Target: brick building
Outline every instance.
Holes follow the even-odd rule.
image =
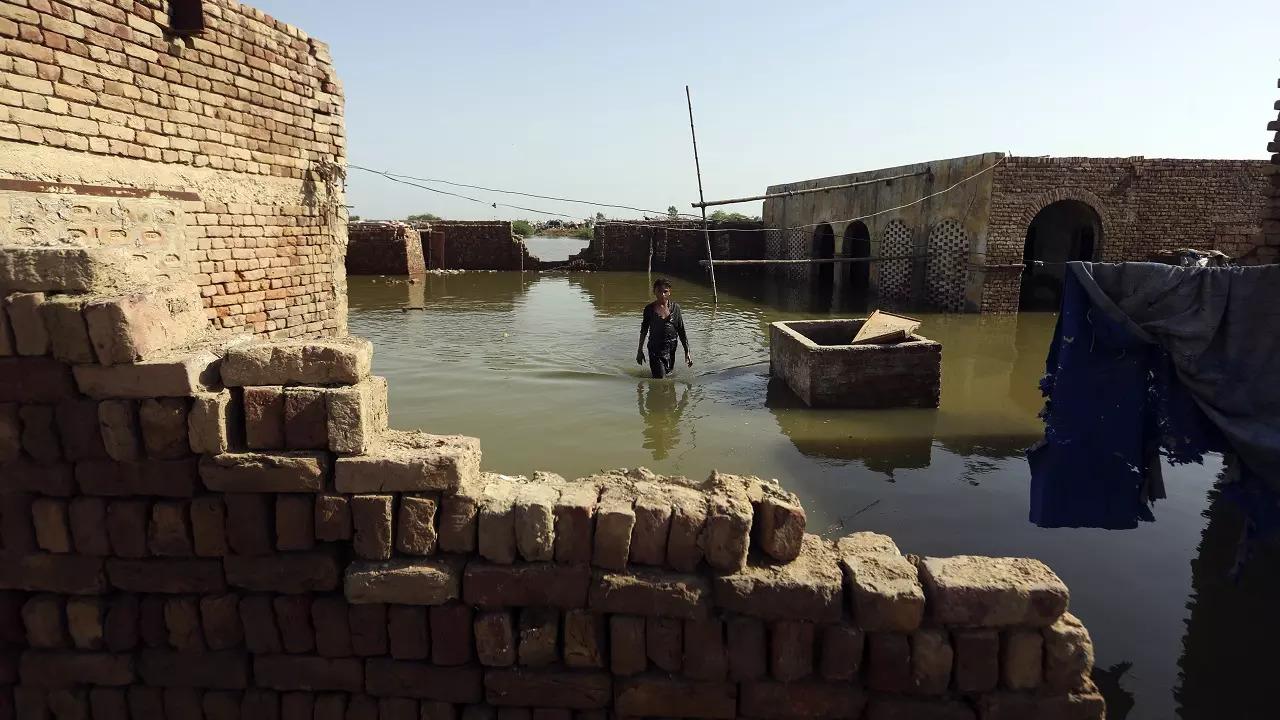
[[[343,96],[325,44],[254,9],[229,0],[167,2],[157,0],[0,0],[0,249],[0,290],[104,290],[117,283],[193,282],[212,326],[275,336],[331,334],[345,329],[345,246]],[[53,266],[93,282],[52,283],[30,268]]]
[[[770,228],[764,257],[779,259],[837,257],[883,257],[879,262],[786,267],[777,271],[792,281],[806,283],[815,295],[838,299],[856,295],[929,306],[955,312],[1009,312],[1056,307],[1065,260],[1144,261],[1156,252],[1186,247],[1221,251],[1244,262],[1258,262],[1268,162],[1261,161],[1124,158],[1040,158],[985,154],[772,186],[769,195],[845,185],[828,191],[765,200],[763,218]]]

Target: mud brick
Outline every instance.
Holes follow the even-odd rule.
[[[311,550],[315,544],[314,515],[314,496],[305,494],[281,494],[276,498],[276,548],[282,551]]]
[[[512,665],[516,658],[516,644],[512,624],[511,613],[504,611],[482,611],[475,617],[474,628],[477,656],[481,664],[490,667],[502,667]]]
[[[249,595],[241,598],[239,605],[239,613],[243,628],[246,647],[251,654],[274,654],[283,652],[283,645],[276,622],[272,597],[263,595]]]
[[[258,655],[253,658],[253,675],[256,685],[282,691],[335,691],[360,692],[365,688],[365,664],[357,658],[342,658],[334,659],[301,655]]]
[[[126,691],[120,688],[110,688],[96,687],[89,690],[90,715],[96,720],[129,720],[130,717]]]
[[[202,693],[194,688],[166,688],[163,695],[165,711],[165,720],[203,720]]]
[[[394,495],[356,495],[349,499],[354,529],[353,548],[357,556],[372,560],[386,560],[392,556],[392,524]]]
[[[470,604],[485,607],[514,607],[533,606],[572,609],[582,608],[587,602],[592,571],[586,566],[543,563],[531,564],[499,565],[473,560],[466,567],[463,583],[463,598]]]
[[[558,611],[548,608],[524,608],[519,611],[519,637],[518,658],[520,665],[531,666],[544,666],[555,662],[558,658],[558,643],[560,624],[560,616]]]
[[[582,710],[596,710],[606,708],[611,698],[612,682],[608,672],[519,669],[490,670],[484,676],[485,699],[491,705],[504,706],[562,708]]]
[[[573,720],[573,712],[566,708],[534,708],[532,711],[532,720]]]
[[[23,684],[52,688],[68,687],[85,684],[113,687],[128,685],[134,681],[133,660],[132,655],[118,655],[102,652],[84,652],[53,650],[29,650],[23,653],[20,662],[20,676]]]
[[[106,649],[114,653],[129,652],[139,644],[140,618],[140,605],[138,596],[131,594],[119,594],[113,597],[107,609],[104,624],[104,639]]]
[[[122,500],[110,502],[107,506],[107,526],[110,544],[115,555],[122,558],[133,559],[146,557],[148,553],[146,530],[150,511],[148,502],[144,500]]]
[[[430,641],[427,620],[427,609],[421,606],[401,605],[390,605],[387,609],[387,614],[390,654],[392,658],[399,660],[420,660],[430,658]]]
[[[590,590],[589,607],[596,612],[693,619],[705,618],[710,610],[711,586],[706,577],[651,569],[636,569],[628,573],[595,572]]]
[[[361,456],[345,456],[338,459],[335,468],[335,489],[343,493],[452,491],[462,486],[480,481],[480,444],[476,438],[433,435],[416,431],[387,430],[379,434],[375,442]]]
[[[638,616],[614,615],[609,617],[610,635],[610,670],[615,675],[631,675],[643,672],[646,668],[645,641],[645,618]]]
[[[83,555],[98,556],[110,555],[110,546],[107,529],[106,512],[106,501],[95,497],[76,497],[71,500],[68,509],[72,537],[76,552]]]
[[[69,554],[49,554],[19,555],[4,553],[0,555],[0,588],[33,592],[52,592],[68,594],[92,595],[104,593],[107,588],[106,579],[103,573],[103,559]]]
[[[815,628],[813,624],[801,621],[776,621],[771,628],[770,659],[771,672],[774,678],[783,682],[790,682],[807,677],[812,674],[815,644]]]
[[[176,594],[189,593],[212,593],[223,592],[226,586],[221,565],[217,560],[177,559],[129,560],[109,558],[106,563],[107,574],[112,585],[118,589],[133,592],[146,592]]]
[[[528,708],[506,707],[499,707],[497,710],[497,720],[532,720],[532,711]]]
[[[478,489],[479,483],[471,483],[460,486],[454,494],[442,497],[439,510],[438,544],[440,550],[444,552],[467,553],[476,552],[477,546],[479,504],[482,487]]]
[[[127,699],[132,720],[148,720],[164,717],[163,688],[134,685],[127,689]]]
[[[728,659],[724,623],[717,619],[685,621],[684,634],[684,675],[693,680],[716,681],[726,680],[728,673]]]
[[[26,631],[22,621],[22,607],[28,599],[24,594],[14,591],[0,591],[0,647],[12,647],[24,645],[26,641]]]
[[[32,552],[38,548],[31,509],[35,497],[25,494],[12,494],[8,495],[0,495],[0,543],[7,552]]]
[[[89,720],[89,714],[90,710],[87,691],[82,689],[73,690],[67,689],[58,689],[49,691],[48,700],[48,705],[53,717],[59,720]]]
[[[1094,662],[1094,652],[1089,632],[1073,614],[1066,613],[1054,623],[1043,630],[1044,648],[1044,668],[1045,684],[1050,690],[1058,692],[1073,690],[1082,685],[1089,676]]]
[[[243,693],[241,704],[241,717],[254,720],[280,720],[279,694],[273,691],[254,688]]]
[[[208,495],[195,498],[191,501],[189,510],[193,540],[193,547],[196,555],[200,557],[221,557],[226,555],[228,551],[226,528],[226,509],[222,496]]]
[[[165,497],[188,498],[194,495],[198,483],[197,462],[194,457],[182,460],[146,460],[135,462],[83,461],[75,464],[75,480],[82,494],[104,496],[152,495]]]
[[[554,558],[555,540],[555,531],[554,508],[559,496],[559,489],[537,482],[521,486],[518,490],[514,502],[516,544],[521,556],[528,561],[549,561]]]
[[[924,695],[941,695],[946,692],[950,684],[954,659],[954,653],[946,631],[935,629],[920,629],[911,636],[912,693]]]
[[[637,495],[633,509],[635,516],[635,524],[631,537],[629,557],[631,563],[658,566],[666,564],[666,548],[671,524],[672,510],[670,495],[661,487],[648,482],[637,487]]]
[[[227,387],[273,384],[353,385],[368,377],[372,354],[372,345],[369,341],[356,338],[316,339],[264,340],[238,345],[229,349],[221,369],[222,380]]]
[[[499,478],[489,482],[485,487],[479,502],[478,515],[478,550],[481,555],[492,562],[503,564],[512,564],[518,555],[515,534],[515,500],[518,486],[505,478]]]
[[[877,697],[870,701],[865,716],[866,720],[976,720],[974,710],[963,701],[951,700],[929,700],[889,697]],[[1022,717],[1043,717],[1036,715],[1027,715]]]
[[[138,416],[138,403],[133,400],[110,399],[101,401],[98,406],[98,420],[105,451],[110,458],[117,461],[134,461],[142,458],[142,434]]]
[[[304,552],[262,557],[230,556],[223,559],[227,584],[255,592],[274,592],[290,594],[331,591],[339,588],[341,582],[339,562],[334,555],[324,552]]]
[[[349,615],[349,605],[343,596],[322,596],[314,599],[311,609],[312,621],[316,631],[315,645],[318,653],[325,658],[348,657],[352,655],[351,634]]]
[[[286,653],[307,653],[315,650],[315,635],[310,622],[311,608],[311,598],[305,595],[282,595],[274,598],[273,603],[277,625],[279,629],[283,647]]]
[[[61,401],[55,407],[55,418],[61,440],[62,453],[68,461],[96,460],[104,460],[108,458],[103,440],[98,417],[98,402],[90,399],[78,398]],[[0,459],[4,453],[0,451]]]
[[[76,386],[69,366],[51,358],[41,357],[1,357],[0,362],[0,402],[53,403],[76,396]]]
[[[52,553],[70,553],[72,549],[67,506],[66,501],[49,498],[36,498],[32,504],[32,513],[37,541],[40,548]]]
[[[417,700],[405,698],[382,698],[379,702],[379,720],[419,720],[419,704]]]
[[[22,428],[21,440],[23,448],[31,458],[41,462],[56,462],[62,459],[62,450],[53,405],[22,405],[19,412]]]
[[[19,413],[20,405],[16,403],[0,403],[0,463],[8,462],[16,459],[21,455],[22,445],[22,425]]]
[[[226,453],[232,445],[240,445],[243,441],[242,402],[238,402],[229,390],[224,389],[217,392],[199,392],[194,395],[188,417],[188,440],[191,451],[198,454],[217,454]]]
[[[615,708],[619,716],[706,718],[735,718],[737,705],[737,688],[733,683],[713,682],[703,682],[667,677],[643,675],[629,678],[620,678],[617,682]]]
[[[1000,645],[998,632],[994,630],[961,630],[953,632],[954,654],[954,676],[956,688],[962,692],[985,692],[996,689],[999,679],[999,665]]]
[[[742,684],[739,698],[743,717],[771,720],[791,719],[834,720],[852,720],[861,717],[868,701],[865,692],[855,684],[808,682],[785,683],[764,681]]]
[[[741,570],[746,564],[753,517],[753,510],[746,489],[746,478],[714,472],[710,479],[711,490],[707,495],[707,517],[704,527],[702,544],[707,564],[718,570],[733,572]]]
[[[435,518],[437,507],[437,499],[425,497],[401,496],[400,501],[396,534],[396,549],[403,553],[417,555],[429,555],[435,553],[437,542],[437,535],[435,527]]]
[[[837,622],[842,618],[843,579],[833,548],[816,536],[806,534],[802,554],[793,562],[783,564],[761,559],[733,574],[716,576],[714,586],[716,604],[727,610],[770,620],[806,620],[823,623]]]
[[[1026,630],[1011,630],[1003,633],[1001,651],[1001,683],[1004,688],[1015,690],[1033,690],[1039,687],[1043,679],[1043,636],[1038,632]]]
[[[40,308],[45,302],[47,296],[42,292],[10,294],[5,300],[5,308],[7,312],[17,354],[25,356],[40,356],[50,354],[50,340]]]
[[[439,667],[416,662],[405,662],[381,658],[372,658],[367,661],[367,692],[376,697],[409,697],[453,703],[478,703],[482,697],[483,670],[480,666]]]
[[[242,701],[241,694],[233,691],[210,691],[203,694],[202,707],[206,720],[241,720],[241,707]]]
[[[634,507],[635,497],[634,489],[617,485],[605,486],[601,493],[596,512],[592,564],[606,569],[621,570],[625,568],[630,552],[631,536],[636,523]]]
[[[203,456],[199,463],[199,475],[207,488],[214,492],[280,493],[303,492],[323,492],[330,472],[330,460],[324,452],[291,451],[275,453],[230,453]]]
[[[378,715],[378,702],[375,698],[365,695],[352,695],[347,706],[347,713],[344,720],[379,720]]]
[[[683,665],[683,620],[648,617],[646,621],[646,653],[648,660],[660,669],[669,673],[679,673]]]
[[[168,631],[164,615],[166,596],[156,594],[141,597],[139,605],[139,630],[142,641],[146,647],[157,648],[169,648]]]
[[[321,693],[316,696],[313,720],[345,720],[347,711],[347,698],[345,694],[337,693]]]
[[[554,507],[555,523],[555,562],[562,564],[590,564],[593,549],[595,525],[595,509],[599,494],[599,486],[591,482],[581,480],[561,486],[560,495]]]
[[[388,651],[386,604],[377,603],[375,604],[352,604],[349,609],[349,616],[352,651],[356,656],[369,657],[385,655]]]
[[[21,720],[46,720],[51,717],[48,705],[48,692],[43,688],[20,686],[16,686],[12,688],[14,700],[15,717]]]
[[[821,677],[828,681],[847,681],[858,677],[862,663],[865,644],[865,633],[858,628],[847,625],[828,625],[823,628],[819,669]]]
[[[605,668],[605,653],[606,631],[603,615],[583,610],[571,610],[565,614],[563,623],[564,631],[564,665],[575,668]]]
[[[905,692],[910,689],[912,671],[908,636],[894,633],[869,633],[867,637],[868,650],[867,665],[864,681],[869,689],[878,692]]]
[[[260,450],[276,450],[285,448],[285,429],[284,396],[283,388],[278,386],[263,386],[259,387],[244,387],[243,392],[243,406],[245,418],[246,445],[249,449]]]
[[[145,399],[140,403],[138,411],[144,446],[147,455],[153,458],[171,460],[183,458],[191,454],[188,436],[188,400],[184,398]]]
[[[316,539],[325,542],[338,542],[350,540],[353,532],[350,509],[346,497],[338,495],[317,495],[315,501],[315,517],[314,522]]]
[[[760,549],[767,555],[780,562],[789,562],[797,558],[801,552],[806,525],[806,515],[796,496],[782,489],[775,484],[761,481],[749,484],[748,492],[751,497],[755,513],[753,525],[758,528]]]
[[[31,597],[22,607],[22,616],[28,644],[33,648],[54,649],[69,647],[70,643],[64,620],[64,599],[60,596],[48,594],[40,594]]]
[[[74,647],[85,650],[102,650],[104,643],[103,610],[104,604],[101,598],[94,596],[86,597],[68,597],[66,604],[67,625]]]
[[[49,496],[67,497],[74,493],[75,483],[72,473],[73,465],[66,463],[39,463],[25,457],[0,465],[0,494],[23,493],[34,493]]]
[[[764,623],[758,619],[745,617],[733,617],[726,622],[729,678],[736,681],[751,681],[763,679],[767,672],[767,654],[766,629]]]
[[[204,640],[210,650],[218,651],[239,648],[244,644],[244,629],[239,612],[240,596],[233,594],[208,595],[199,599],[199,608]]]
[[[347,599],[353,603],[367,603],[380,602],[417,605],[440,605],[459,597],[463,558],[456,556],[446,556],[441,558],[413,560],[399,559],[383,562],[355,561],[346,568],[345,591]]]
[[[314,720],[316,698],[315,694],[304,692],[286,692],[281,695],[281,720]]]
[[[689,488],[671,487],[668,491],[671,501],[671,517],[666,552],[667,565],[681,572],[691,573],[696,571],[703,559],[703,551],[700,540],[707,518],[707,505],[706,498],[702,493]]]
[[[1066,611],[1069,599],[1067,588],[1053,571],[1038,560],[1021,558],[995,558],[971,556],[958,556],[947,558],[926,558],[920,561],[919,575],[929,606],[933,621],[941,626],[958,627],[1049,626]]]
[[[284,392],[285,446],[290,449],[299,450],[322,450],[328,448],[328,424],[325,391],[319,388],[289,387]]]
[[[457,720],[457,714],[453,705],[448,703],[432,701],[423,701],[421,707],[419,720]],[[554,720],[549,718],[546,720]]]
[[[386,430],[388,413],[387,380],[382,377],[371,377],[353,386],[330,388],[326,390],[328,433],[329,448],[334,452],[357,454],[367,453],[373,446],[377,435]]]
[[[913,632],[920,627],[925,607],[925,598],[915,566],[899,554],[886,552],[845,555],[840,560],[850,593],[853,616],[860,627],[870,632]]]
[[[473,659],[472,624],[473,620],[471,607],[464,605],[441,605],[429,607],[429,623],[431,635],[432,662],[437,665],[450,666],[466,664]]]
[[[223,496],[226,510],[226,529],[228,544],[232,552],[241,555],[267,555],[273,552],[272,518],[273,514],[272,504],[275,496],[267,494],[245,493],[228,493]]]
[[[96,357],[81,310],[84,303],[83,296],[60,294],[47,297],[45,302],[40,306],[39,311],[50,340],[51,353],[57,360],[67,363],[96,363]]]
[[[185,501],[158,501],[151,507],[151,517],[148,533],[148,547],[152,554],[157,556],[180,557],[194,555],[189,524],[188,510],[189,504]]]
[[[1015,720],[1023,718],[1034,718],[1038,720],[1103,720],[1106,716],[1106,704],[1102,695],[1093,692],[1065,695],[1041,695],[1006,692],[987,693],[976,699],[978,717],[984,720]]]

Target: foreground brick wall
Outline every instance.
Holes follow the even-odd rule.
[[[1104,703],[1088,679],[1093,657],[1088,632],[1068,613],[1068,590],[1047,566],[1029,559],[904,557],[888,537],[861,532],[835,541],[806,533],[806,515],[797,498],[773,483],[715,472],[703,483],[638,471],[607,472],[571,481],[546,472],[526,478],[482,472],[478,439],[387,430],[387,383],[370,375],[372,347],[361,339],[260,341],[238,338],[191,342],[204,328],[195,286],[121,296],[24,293],[7,304],[0,356],[0,718],[360,718],[390,720],[513,718],[600,720],[607,717],[790,718],[1102,718]]]
[[[423,235],[424,251],[429,269],[490,270],[537,270],[540,260],[529,253],[522,240],[513,234],[511,223],[507,221],[440,221],[429,224],[430,234],[424,228]]]
[[[1026,231],[1038,211],[1058,200],[1076,200],[1091,206],[1102,220],[1101,254],[1104,261],[1114,262],[1147,260],[1155,252],[1180,248],[1217,249],[1235,257],[1249,257],[1261,241],[1259,219],[1267,185],[1265,162],[1251,161],[1124,158],[1041,158],[1011,157],[995,169],[986,250],[986,271],[982,307],[984,312],[1017,312]]]
[[[146,254],[153,259],[143,270],[171,279],[183,273],[199,285],[213,327],[280,336],[331,334],[345,329],[345,223],[341,179],[346,150],[342,123],[343,98],[326,45],[253,9],[228,0],[205,0],[206,29],[199,37],[179,38],[168,34],[167,4],[157,0],[0,0],[0,247],[58,247],[98,254]]]
[[[345,264],[347,273],[351,275],[418,274],[425,272],[426,266],[423,254],[423,241],[418,231],[403,225],[387,223],[351,223],[348,228],[348,246]]]

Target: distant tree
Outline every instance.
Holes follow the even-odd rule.
[[[424,214],[411,215],[406,218],[406,222],[411,224],[422,223],[426,223],[438,221],[442,221],[444,219],[431,213],[422,213]]]
[[[595,216],[595,219],[598,223],[599,221],[603,221],[606,219],[605,215],[601,212],[597,212]]]
[[[362,218],[358,215],[351,215],[348,220],[354,222],[362,220],[360,219]]]
[[[669,219],[673,221],[679,219],[679,214],[678,210],[676,206],[673,205],[668,207],[667,211]]]
[[[514,233],[523,237],[527,237],[532,236],[535,232],[533,224],[527,220],[516,220],[512,222],[512,230]]]
[[[708,216],[708,219],[718,221],[760,221],[760,216],[755,217],[735,212],[727,212],[723,210],[716,210]]]

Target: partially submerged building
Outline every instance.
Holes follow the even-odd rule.
[[[1187,247],[1221,251],[1246,264],[1268,259],[1262,240],[1262,212],[1269,187],[1267,161],[1118,158],[1021,157],[990,153],[769,186],[763,210],[766,233],[766,259],[880,258],[872,262],[779,266],[778,273],[792,282],[806,283],[816,297],[843,305],[869,300],[927,306],[953,312],[1009,312],[1056,307],[1065,260],[1141,261],[1161,251]]]

